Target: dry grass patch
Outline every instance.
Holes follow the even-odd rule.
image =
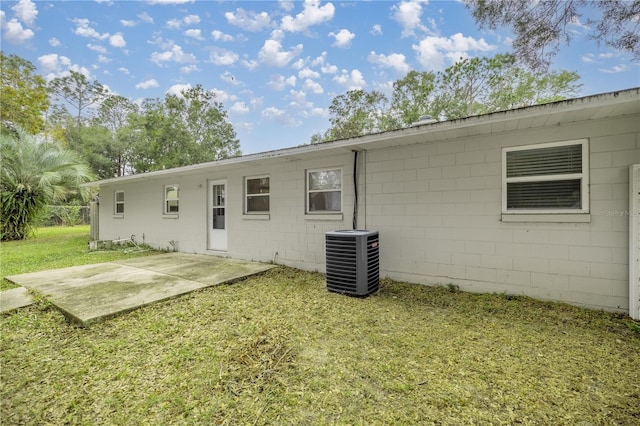
[[[235,284],[203,290],[178,299],[156,304],[86,329],[74,328],[56,311],[42,303],[2,317],[1,424],[382,424],[637,424],[640,420],[640,325],[622,316],[503,295],[478,295],[385,280],[378,293],[362,300],[326,292],[323,275],[280,268]]]

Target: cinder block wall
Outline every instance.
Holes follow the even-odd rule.
[[[637,124],[639,116],[610,120],[593,120],[587,123],[565,124],[551,128],[483,135],[368,151],[360,154],[358,220],[359,229],[374,229],[380,232],[381,275],[426,284],[455,284],[468,291],[520,294],[610,310],[626,311],[628,307],[628,197],[628,165],[640,162],[640,138]],[[328,231],[351,228],[354,197],[352,168],[353,154],[346,151],[342,154],[318,156],[311,160],[275,159],[224,171],[204,170],[187,176],[155,177],[142,182],[109,184],[101,187],[100,234],[102,239],[124,238],[135,234],[136,239],[163,249],[171,248],[170,241],[177,241],[180,252],[207,253],[207,181],[227,179],[228,251],[220,254],[232,257],[283,264],[309,270],[325,271],[324,234]],[[503,147],[577,139],[589,138],[591,222],[587,223],[507,223],[501,221],[501,151]],[[343,215],[329,218],[305,216],[305,174],[307,169],[337,167],[343,170]],[[258,219],[243,214],[244,177],[269,175],[271,179],[271,210],[269,215]],[[172,219],[162,215],[163,185],[180,184],[180,214]],[[115,190],[125,190],[125,216],[113,220],[113,194]]]
[[[468,137],[460,139],[367,152],[367,227],[381,231],[381,266],[383,273],[397,279],[430,284],[457,284],[464,290],[529,295],[537,298],[558,300],[601,309],[626,311],[628,307],[628,215],[628,165],[640,162],[640,140],[636,116],[624,119],[599,120],[544,129]],[[501,222],[501,149],[505,147],[576,139],[589,138],[590,162],[590,201],[591,221],[587,223]]]

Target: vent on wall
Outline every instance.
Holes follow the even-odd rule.
[[[326,278],[328,290],[344,294],[359,296],[366,296],[378,290],[379,284],[379,236],[377,231],[355,230],[340,230],[326,233]]]

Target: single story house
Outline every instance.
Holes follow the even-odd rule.
[[[366,229],[379,231],[380,276],[424,284],[453,284],[466,291],[516,294],[624,313],[640,318],[640,248],[640,88],[627,90],[448,121],[425,124],[333,142],[296,147],[183,167],[92,182],[99,188],[99,240],[135,239],[157,248],[277,263],[307,270],[325,271],[325,232],[344,229]]]

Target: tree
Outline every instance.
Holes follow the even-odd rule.
[[[76,127],[80,128],[83,124],[82,119],[87,109],[96,105],[104,99],[106,95],[106,91],[102,84],[97,81],[90,82],[84,74],[71,70],[69,75],[55,78],[50,82],[49,87],[52,92],[70,105],[76,112]]]
[[[132,166],[136,173],[194,164],[237,156],[241,153],[239,143],[232,125],[225,120],[227,116],[221,103],[215,100],[215,94],[198,86],[184,91],[179,95],[167,94],[164,99],[147,99],[143,104],[139,114],[132,114],[129,129],[122,134],[133,141]]]
[[[49,98],[45,81],[41,76],[37,75],[35,66],[30,62],[13,54],[7,56],[0,50],[0,122],[5,126],[20,127],[29,133],[35,134],[43,130],[45,121],[43,116],[49,106]]]
[[[434,110],[434,101],[433,97],[435,88],[436,74],[429,72],[420,72],[412,70],[402,79],[398,80],[393,83],[393,91],[391,107],[400,122],[398,128],[416,122],[420,116],[425,115],[435,116],[438,114]]]
[[[341,139],[409,126],[419,120],[421,115],[429,115],[437,119],[448,120],[561,100],[575,94],[579,87],[577,72],[531,71],[518,66],[514,55],[500,54],[493,57],[471,58],[461,59],[456,63],[439,73],[411,71],[403,78],[394,82],[391,106],[386,109],[386,96],[376,91],[369,93],[362,90],[354,90],[335,97],[329,107],[331,127],[323,134],[314,134],[311,138],[311,144],[330,140]]]
[[[569,44],[575,35],[569,25],[579,23],[582,16],[581,11],[590,6],[598,8],[601,14],[598,19],[586,19],[584,24],[591,29],[590,38],[615,48],[632,54],[636,60],[640,59],[640,0],[602,0],[598,1],[582,0],[545,0],[534,2],[530,0],[464,0],[480,27],[494,30],[500,25],[510,27],[516,37],[513,43],[514,52],[517,58],[534,69],[542,69],[548,67],[551,57],[557,53],[561,42]]]
[[[60,148],[57,143],[42,141],[18,128],[16,136],[7,134],[0,135],[0,151],[3,161],[3,166],[0,172],[0,240],[23,240],[29,233],[33,222],[42,212],[46,204],[58,202],[78,192],[80,184],[92,180],[93,176],[89,169],[74,152]]]
[[[455,119],[509,109],[560,100],[574,94],[580,86],[576,83],[580,76],[573,72],[531,72],[517,66],[515,55],[499,54],[493,57],[471,58],[463,59],[438,74],[435,100],[432,109],[434,116],[449,119]]]
[[[387,130],[391,127],[386,119],[386,104],[388,100],[385,95],[377,91],[367,92],[361,89],[347,91],[346,94],[336,96],[329,107],[331,128],[324,134],[323,141],[348,138],[380,131]]]
[[[117,95],[108,95],[100,105],[97,116],[93,119],[95,124],[103,126],[110,132],[110,139],[107,146],[102,149],[100,153],[111,161],[115,168],[115,173],[108,177],[119,176],[123,176],[130,165],[130,158],[132,154],[132,149],[130,135],[126,129],[129,123],[129,117],[137,112],[137,106],[124,97]],[[98,172],[102,178],[101,172]]]

